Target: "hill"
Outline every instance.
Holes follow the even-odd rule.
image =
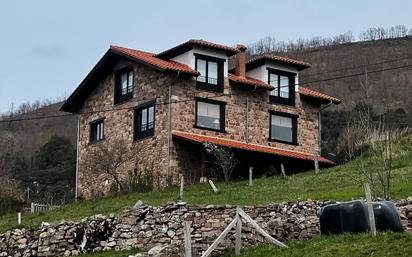
[[[402,38],[397,38],[349,43],[306,50],[296,53],[289,54],[294,57],[308,62],[312,64],[311,68],[301,72],[300,83],[315,89],[335,96],[343,100],[343,104],[336,108],[351,108],[365,98],[365,94],[362,91],[362,83],[365,84],[365,75],[355,76],[351,76],[354,74],[360,74],[368,72],[368,79],[369,90],[368,94],[369,102],[379,114],[387,109],[395,110],[400,109],[409,113],[412,111],[412,106],[406,103],[412,102],[412,36],[407,36]]]

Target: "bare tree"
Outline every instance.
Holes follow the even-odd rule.
[[[86,157],[84,164],[85,168],[92,174],[99,174],[104,173],[108,175],[112,178],[115,183],[117,187],[121,192],[125,191],[124,185],[121,178],[121,170],[129,167],[133,168],[136,161],[136,145],[131,145],[123,139],[118,139],[108,144],[98,144],[92,147]]]
[[[233,171],[238,162],[238,161],[234,153],[231,148],[222,146],[220,146],[210,143],[204,143],[204,146],[207,152],[213,156],[215,160],[214,159],[214,164],[219,167],[222,173],[225,183],[228,184],[230,180]]]

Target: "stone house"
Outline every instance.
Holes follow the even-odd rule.
[[[210,157],[205,154],[203,143],[207,142],[232,148],[239,160],[234,176],[241,177],[252,165],[256,172],[271,169],[279,170],[282,163],[289,173],[312,168],[315,158],[322,165],[333,164],[330,160],[319,156],[320,110],[331,104],[339,104],[341,100],[299,85],[299,71],[310,67],[309,63],[273,55],[263,55],[246,61],[246,47],[242,45],[232,47],[200,40],[190,40],[184,43],[157,54],[116,46],[110,48],[62,106],[61,110],[77,114],[79,118],[77,180],[78,196],[89,197],[91,192],[86,183],[91,181],[101,186],[102,191],[107,190],[107,177],[88,174],[82,165],[87,158],[88,152],[98,144],[113,144],[114,140],[122,139],[126,144],[137,147],[135,168],[143,172],[154,172],[160,188],[177,182],[181,173],[190,184],[201,178],[211,176],[208,167]],[[231,59],[235,64],[233,68],[227,66]],[[127,168],[122,179],[127,179]]]

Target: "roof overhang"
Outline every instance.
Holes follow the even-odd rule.
[[[184,53],[191,50],[195,47],[204,48],[206,49],[218,51],[226,53],[227,56],[231,56],[240,52],[239,50],[233,47],[223,45],[202,40],[193,39],[188,41],[169,49],[157,54],[156,56],[157,58],[166,59],[170,59],[174,57]]]
[[[191,133],[179,131],[172,131],[173,137],[179,139],[198,144],[211,143],[222,146],[248,151],[264,153],[279,156],[311,161],[315,161],[315,155],[306,153],[296,151],[286,150],[268,146],[253,144],[246,143],[239,141],[232,140],[215,137],[202,135]],[[329,164],[334,164],[334,162],[326,158],[322,157],[318,157],[318,161],[322,163]]]

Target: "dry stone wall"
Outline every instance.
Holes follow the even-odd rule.
[[[112,215],[108,216],[98,215],[86,218],[79,222],[70,222],[64,221],[55,225],[44,223],[41,227],[33,229],[16,229],[0,235],[0,256],[20,257],[39,256],[71,256],[93,251],[117,250],[134,248],[149,249],[157,246],[159,251],[158,256],[182,256],[184,242],[183,221],[191,221],[193,254],[198,257],[217,237],[232,220],[236,212],[236,206],[189,206],[184,203],[179,203],[158,207],[147,206],[138,204],[133,208],[128,209],[118,216]],[[271,235],[283,242],[296,239],[310,239],[320,235],[318,213],[321,207],[332,202],[326,201],[299,201],[295,202],[273,204],[262,206],[246,206],[242,207],[255,221]],[[247,246],[257,245],[265,242],[264,238],[252,228],[245,224],[242,231],[242,245]],[[397,205],[406,230],[412,230],[412,202]],[[218,250],[234,246],[234,232],[232,231],[219,247]]]

